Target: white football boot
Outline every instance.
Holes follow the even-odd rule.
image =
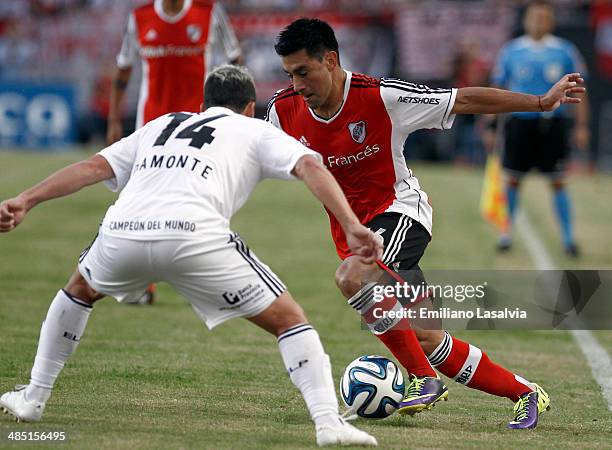
[[[25,398],[25,391],[26,385],[17,385],[15,391],[5,393],[0,398],[0,408],[6,413],[10,414],[16,418],[17,422],[36,422],[40,421],[46,404],[33,401],[27,401]]]
[[[365,432],[360,430],[346,422],[345,420],[339,417],[339,421],[337,426],[327,425],[323,425],[316,428],[316,440],[319,447],[338,445],[377,446],[377,439]]]

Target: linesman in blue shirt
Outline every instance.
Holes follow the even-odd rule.
[[[561,229],[565,253],[576,258],[579,253],[573,234],[570,198],[567,193],[565,168],[570,154],[572,136],[574,145],[582,150],[587,150],[590,136],[588,126],[589,111],[585,97],[582,102],[571,109],[564,105],[552,112],[540,113],[514,113],[507,119],[505,130],[505,147],[503,166],[507,173],[507,197],[510,219],[514,217],[518,203],[518,194],[522,178],[530,169],[535,168],[550,178],[554,194],[554,206]],[[584,75],[587,69],[578,51],[572,43],[551,34],[554,27],[554,10],[547,1],[532,1],[527,8],[523,23],[526,34],[511,41],[501,50],[493,75],[493,83],[497,86],[524,93],[535,94],[546,92],[565,73],[579,72]],[[501,251],[510,249],[512,242],[511,234],[501,235],[497,248]],[[570,114],[570,110],[574,110],[573,134]]]

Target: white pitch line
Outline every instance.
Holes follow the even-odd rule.
[[[610,356],[597,340],[593,334],[588,330],[572,330],[572,334],[586,358],[595,379],[601,386],[604,398],[608,401],[608,409],[612,412],[612,361]]]
[[[602,393],[608,404],[608,409],[612,412],[612,361],[609,355],[589,330],[573,330],[571,332],[578,346],[584,355],[591,369],[594,378],[598,383],[602,389]],[[518,232],[524,240],[528,251],[535,265],[538,270],[558,270],[552,258],[527,217],[524,212],[518,212],[516,220],[516,228]]]
[[[548,251],[524,212],[520,211],[517,215],[516,220],[516,227],[521,236],[524,241],[528,251],[538,271],[539,270],[555,270],[559,269],[555,265]]]

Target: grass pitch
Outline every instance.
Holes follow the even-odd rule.
[[[314,430],[301,398],[284,371],[274,338],[244,320],[234,320],[209,333],[185,301],[163,284],[159,287],[159,302],[152,307],[124,307],[107,298],[96,305],[81,345],[60,376],[41,424],[17,424],[0,415],[0,448],[133,449],[205,448],[210,449],[283,449],[314,448]],[[534,331],[456,333],[489,353],[492,359],[547,388],[552,398],[552,410],[542,416],[538,429],[520,432],[503,428],[511,416],[512,402],[463,387],[449,380],[450,401],[414,418],[396,416],[380,421],[357,421],[357,425],[377,436],[381,448],[612,448],[612,415],[580,352],[569,333]],[[332,360],[336,381],[346,364],[363,353],[389,354],[377,340],[361,329],[354,312],[349,309],[334,286],[333,275],[338,262],[329,238],[325,213],[300,183],[264,182],[232,223],[253,249],[284,280],[318,330]],[[13,388],[13,384],[27,382],[40,327],[50,301],[74,269],[79,252],[88,245],[107,206],[115,196],[100,185],[70,197],[38,206],[17,231],[0,236],[0,393]],[[493,251],[495,234],[478,216],[481,172],[437,166],[417,166],[414,170],[433,202],[435,236],[421,264],[425,268],[532,268],[527,251],[519,240],[512,254],[500,256]],[[612,268],[609,201],[612,181],[608,176],[574,179],[571,189],[578,215],[577,230],[584,256],[579,262],[565,259],[558,250],[558,235],[547,196],[539,195],[547,187],[536,179],[527,183],[525,207],[560,267]],[[0,198],[11,196],[82,154],[54,155],[0,152]],[[8,442],[10,431],[64,431],[68,439],[63,443]],[[596,332],[603,345],[612,353],[612,332]]]

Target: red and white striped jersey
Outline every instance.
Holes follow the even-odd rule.
[[[426,193],[421,189],[418,181],[406,164],[403,152],[404,141],[411,132],[424,128],[446,129],[451,127],[455,116],[451,114],[456,95],[457,89],[438,89],[391,78],[375,79],[365,75],[347,72],[342,106],[334,116],[328,119],[317,116],[307,105],[301,96],[290,87],[276,93],[269,104],[266,119],[305,145],[320,153],[326,166],[335,177],[360,221],[365,224],[381,213],[396,212],[404,214],[419,222],[431,233],[432,223],[432,210]],[[332,236],[339,256],[343,259],[350,255],[345,236],[338,222],[329,212]]]
[[[223,9],[215,1],[195,0],[185,0],[182,10],[176,16],[170,16],[165,13],[162,6],[163,0],[156,0],[134,10],[130,15],[121,50],[117,57],[117,63],[120,68],[130,67],[140,58],[142,62],[142,78],[138,106],[136,127],[140,128],[144,124],[166,113],[178,111],[198,112],[203,99],[203,89],[206,72],[210,65],[210,54],[213,47],[220,48],[228,60],[236,59],[240,54],[238,42]]]

